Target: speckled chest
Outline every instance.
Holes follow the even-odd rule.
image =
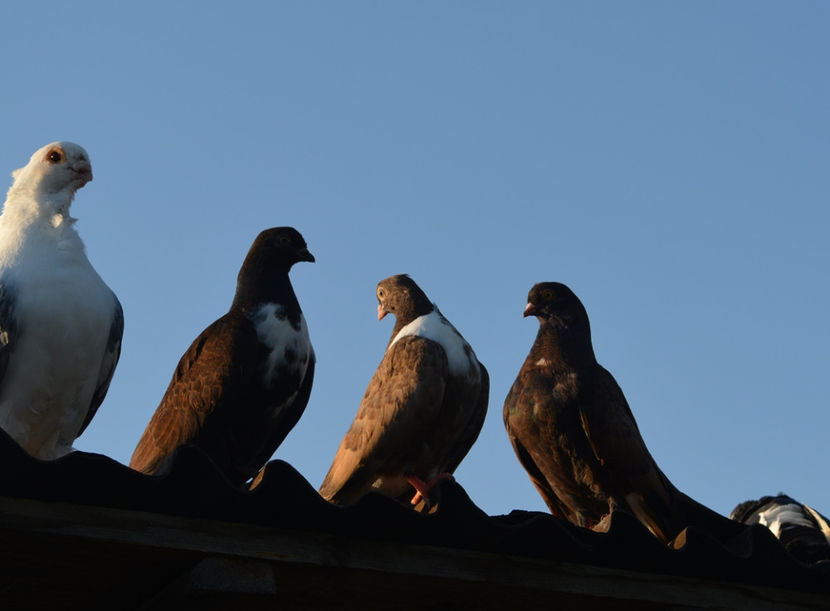
[[[294,317],[289,316],[284,305],[271,302],[260,305],[248,316],[254,327],[258,341],[266,348],[266,357],[262,362],[261,368],[263,384],[267,388],[272,388],[284,378],[303,378],[308,368],[313,352],[305,320],[301,312]]]

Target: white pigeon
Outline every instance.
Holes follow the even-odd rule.
[[[71,142],[54,142],[36,151],[26,166],[13,172],[13,179],[0,218],[0,426],[31,455],[46,460],[55,459],[71,451],[73,442],[86,428],[105,396],[119,357],[123,330],[123,314],[120,302],[90,264],[69,212],[76,191],[92,179],[91,165],[86,150]]]

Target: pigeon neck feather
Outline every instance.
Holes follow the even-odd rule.
[[[7,223],[11,223],[21,228],[27,226],[44,222],[54,228],[58,228],[63,225],[71,226],[77,220],[69,216],[70,207],[76,191],[67,189],[58,192],[48,193],[14,185],[9,190],[2,214]]]
[[[67,256],[82,263],[86,260],[85,247],[74,226],[76,220],[65,213],[68,209],[71,198],[64,198],[65,207],[62,211],[59,205],[61,201],[51,201],[42,207],[25,197],[9,197],[0,216],[0,260],[6,265],[17,259],[28,259],[26,252],[37,253],[32,261],[40,261],[39,265],[45,265],[44,257],[50,257],[50,252],[62,259]]]
[[[431,340],[441,345],[446,353],[449,368],[452,373],[458,375],[477,373],[476,360],[471,347],[434,305],[432,311],[415,319],[395,333],[387,349],[391,348],[397,341],[406,336],[416,336]]]
[[[537,365],[541,363],[554,369],[572,369],[587,366],[591,366],[597,363],[592,344],[590,330],[564,326],[557,321],[543,320],[528,358],[531,363]]]
[[[288,275],[287,269],[262,265],[243,265],[238,277],[237,286],[232,308],[239,308],[246,312],[266,302],[282,304],[287,307],[289,312],[299,311],[299,305]]]

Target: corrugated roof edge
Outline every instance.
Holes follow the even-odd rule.
[[[516,510],[507,515],[489,516],[476,506],[457,482],[441,482],[438,510],[426,516],[379,494],[371,493],[349,507],[332,506],[288,463],[278,460],[270,462],[260,485],[253,492],[233,487],[201,451],[188,446],[178,449],[164,475],[143,475],[103,455],[77,451],[50,463],[31,457],[0,430],[0,495],[4,496],[89,505],[223,521],[254,524],[388,542],[418,544],[513,555],[639,571],[731,581],[811,591],[830,591],[830,566],[808,566],[793,558],[766,528],[739,524],[715,534],[691,528],[680,534],[675,549],[662,545],[632,515],[616,513],[608,533],[597,533],[574,526],[545,513]]]

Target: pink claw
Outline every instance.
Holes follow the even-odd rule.
[[[411,505],[417,505],[423,498],[428,506],[429,506],[429,492],[439,481],[447,479],[454,481],[454,477],[451,473],[443,472],[437,475],[426,484],[423,480],[416,476],[407,476],[407,481],[415,488],[416,492],[411,501],[410,500]]]

